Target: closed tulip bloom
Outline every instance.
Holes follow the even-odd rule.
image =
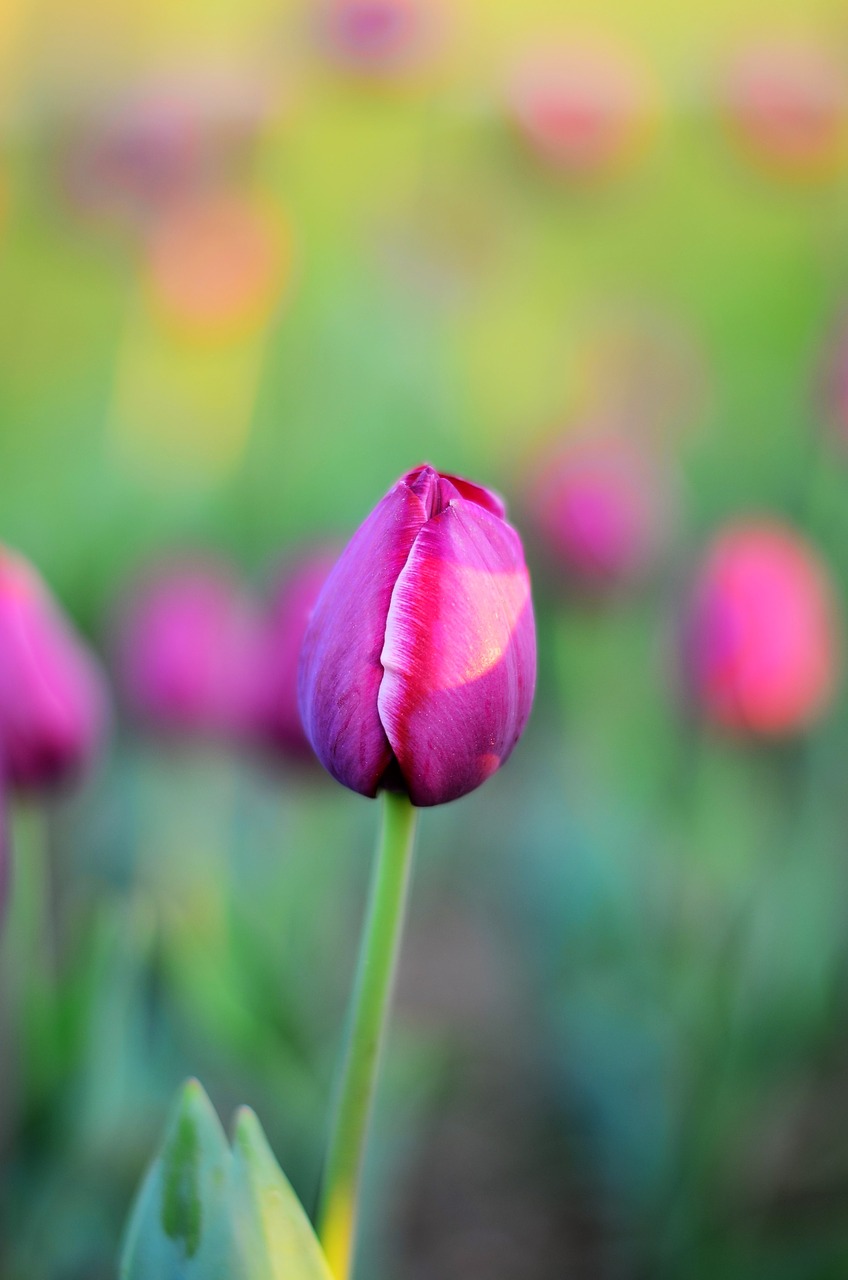
[[[152,726],[169,732],[218,736],[240,731],[248,714],[255,625],[252,607],[228,567],[209,560],[182,560],[151,570],[126,600],[120,620],[118,640],[118,674],[122,690],[132,710]]]
[[[354,791],[373,797],[381,787],[404,790],[417,807],[444,803],[471,792],[504,763],[520,737],[530,713],[535,683],[536,651],[530,584],[519,537],[506,520],[503,503],[491,491],[424,465],[404,475],[366,519],[331,572],[315,606],[302,649],[299,676],[300,709],[306,733],[318,757],[331,774]]]
[[[532,490],[532,507],[536,525],[549,559],[572,586],[593,595],[601,595],[635,582],[653,565],[664,540],[671,503],[667,487],[662,485],[648,455],[621,437],[599,437],[576,440],[546,463]]]
[[[723,530],[710,547],[695,584],[684,628],[684,665],[692,694],[707,719],[726,729],[778,737],[806,728],[825,711],[833,695],[837,666],[837,645],[833,589],[823,563],[798,533],[774,520],[736,522]]]
[[[30,789],[48,787],[64,780],[87,765],[101,742],[107,719],[107,698],[98,665],[61,611],[32,567],[20,557],[0,547],[0,754],[7,783],[13,788]]]
[[[283,756],[292,757],[312,756],[311,748],[304,732],[298,705],[298,667],[301,648],[311,613],[323,585],[336,559],[325,551],[311,554],[289,569],[278,582],[272,599],[259,625],[256,652],[252,664],[255,683],[254,708],[252,718],[253,735],[260,743]]]

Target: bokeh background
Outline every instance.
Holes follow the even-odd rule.
[[[179,1081],[197,1073],[223,1116],[249,1102],[307,1208],[312,1207],[378,812],[313,768],[137,723],[121,694],[114,621],[140,567],[186,552],[223,557],[260,602],[285,558],[346,538],[399,473],[424,460],[500,489],[525,539],[535,583],[540,649],[538,706],[510,765],[472,798],[423,814],[409,925],[368,1170],[360,1276],[427,1280],[590,1277],[839,1277],[848,1267],[847,707],[839,686],[812,726],[780,738],[718,731],[692,711],[677,674],[681,608],[704,544],[729,520],[768,513],[800,531],[828,569],[839,616],[848,590],[848,389],[838,405],[839,323],[848,293],[848,9],[827,0],[600,1],[429,0],[397,37],[372,17],[356,30],[320,1],[2,0],[0,7],[0,538],[33,560],[115,678],[112,742],[83,786],[14,812],[15,868],[0,970],[0,1270],[4,1280],[90,1280],[114,1275],[121,1227]],[[568,441],[611,428],[650,458],[662,545],[636,581],[586,590],[563,570],[534,518],[539,473]],[[578,98],[562,117],[532,99],[560,49]]]

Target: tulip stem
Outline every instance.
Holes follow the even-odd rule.
[[[366,1139],[403,924],[416,827],[417,812],[407,797],[384,791],[382,832],[372,874],[367,915],[362,937],[355,984],[348,1016],[348,1027],[336,1094],[330,1138],[327,1152],[318,1217],[318,1233],[334,1280],[349,1280],[355,1248],[359,1184]]]

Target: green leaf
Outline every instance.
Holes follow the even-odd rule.
[[[228,1177],[230,1158],[226,1138],[210,1102],[201,1085],[193,1079],[184,1086],[166,1131],[163,1145],[146,1178],[133,1211],[127,1233],[121,1271],[122,1280],[181,1280],[189,1276],[202,1276],[206,1280],[229,1280],[233,1275],[233,1234],[227,1210]]]
[[[121,1280],[333,1280],[311,1226],[293,1190],[277,1164],[254,1113],[245,1107],[237,1113],[232,1150],[203,1087],[192,1079],[183,1088],[165,1134],[162,1147],[145,1180],[129,1221],[121,1265]]]
[[[331,1274],[312,1227],[291,1186],[276,1161],[254,1112],[243,1106],[236,1115],[233,1143],[233,1206],[239,1221],[248,1229],[249,1241],[260,1240],[270,1265],[269,1280],[288,1280],[291,1276],[301,1280],[332,1280]]]

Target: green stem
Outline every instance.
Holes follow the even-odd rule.
[[[403,924],[415,833],[417,813],[406,796],[385,792],[382,832],[372,876],[367,917],[363,933],[324,1174],[318,1221],[318,1234],[335,1280],[349,1280],[354,1255],[360,1173]]]

